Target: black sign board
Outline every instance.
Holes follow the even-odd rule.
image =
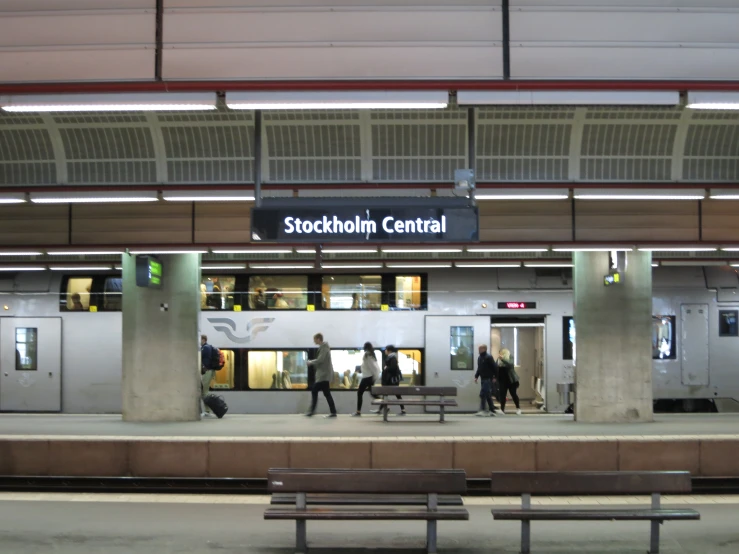
[[[508,302],[498,302],[498,309],[536,309],[537,305],[536,302],[506,301]]]
[[[161,288],[163,272],[162,269],[162,263],[154,257],[139,254],[136,258],[136,285],[140,287],[157,288]]]
[[[478,241],[478,210],[473,207],[343,207],[311,208],[268,207],[252,209],[252,240],[270,242],[316,242],[325,243],[348,242],[354,243],[365,242],[465,242]]]

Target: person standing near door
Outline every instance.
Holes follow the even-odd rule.
[[[307,366],[315,366],[315,382],[311,390],[312,400],[310,409],[305,415],[309,417],[314,415],[318,397],[318,392],[322,391],[327,401],[331,413],[325,417],[332,418],[337,417],[336,408],[330,390],[330,384],[334,373],[332,364],[329,344],[324,341],[324,337],[320,332],[313,336],[314,342],[318,347],[318,351],[315,359],[307,362]]]
[[[502,349],[499,354],[499,359],[498,363],[499,371],[500,397],[501,413],[504,414],[507,393],[510,392],[512,398],[516,407],[516,414],[521,416],[520,401],[517,392],[519,385],[519,378],[515,370],[514,364],[508,349]]]
[[[480,403],[480,410],[474,415],[479,416],[494,416],[496,411],[493,401],[493,390],[498,372],[498,367],[492,356],[488,353],[486,345],[480,345],[478,349],[479,354],[477,371],[475,375],[475,384],[481,378]],[[486,403],[490,411],[486,410]]]

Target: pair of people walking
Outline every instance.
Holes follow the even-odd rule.
[[[364,353],[361,369],[362,376],[357,393],[357,409],[351,416],[361,416],[361,412],[363,401],[363,394],[368,390],[380,379],[383,386],[398,386],[402,379],[402,375],[399,365],[396,348],[392,345],[388,345],[385,349],[387,356],[384,370],[380,374],[380,369],[373,346],[370,342],[366,342],[363,347]],[[406,413],[404,405],[400,405],[401,411],[399,415],[404,416]],[[396,395],[397,399],[402,400],[402,395]],[[376,410],[372,413],[379,413],[381,410]]]
[[[475,375],[475,384],[481,379],[480,402],[480,409],[476,415],[493,417],[497,412],[493,402],[493,395],[497,385],[501,407],[499,412],[504,416],[507,393],[510,393],[516,407],[516,414],[521,415],[519,398],[517,394],[519,379],[508,349],[501,349],[497,362],[488,352],[486,345],[480,345],[478,349],[479,354],[477,371]]]

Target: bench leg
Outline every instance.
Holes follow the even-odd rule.
[[[521,525],[521,554],[530,554],[530,542],[531,536],[530,532],[531,520],[522,520]],[[531,494],[522,494],[522,509],[527,510],[531,508]]]
[[[296,551],[300,553],[305,553],[307,549],[307,534],[306,530],[307,520],[296,520]],[[296,493],[296,510],[306,510],[307,498],[306,493]]]
[[[383,421],[386,422],[388,421],[389,406],[387,405],[383,405],[382,410],[383,408]]]
[[[650,546],[649,554],[659,554],[660,530],[661,521],[651,521]],[[660,509],[660,494],[655,492],[652,496],[652,509]]]
[[[444,423],[445,419],[445,414],[444,407],[442,404],[440,407],[440,423]]]
[[[427,520],[427,536],[426,545],[428,554],[435,554],[437,550],[437,520]],[[429,493],[427,497],[427,509],[430,511],[436,511],[438,507],[438,495],[434,493]]]

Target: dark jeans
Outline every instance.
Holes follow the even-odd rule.
[[[371,376],[362,379],[359,384],[358,388],[357,397],[357,412],[361,412],[363,401],[363,395],[365,391],[370,390],[376,380]],[[371,395],[374,397],[376,395]]]
[[[488,406],[490,411],[493,412],[495,411],[493,400],[493,383],[492,379],[481,379],[480,402],[480,411],[484,411],[486,402]]]
[[[320,382],[315,382],[311,390],[312,398],[311,407],[309,413],[314,414],[318,397],[318,392],[322,391],[328,403],[331,414],[336,414],[336,408],[330,390],[330,381],[322,381]]]
[[[501,410],[505,410],[506,399],[507,393],[510,392],[512,398],[517,409],[520,409],[520,403],[519,398],[517,394],[517,390],[519,386],[519,382],[511,383],[506,381],[500,380],[500,399]]]

